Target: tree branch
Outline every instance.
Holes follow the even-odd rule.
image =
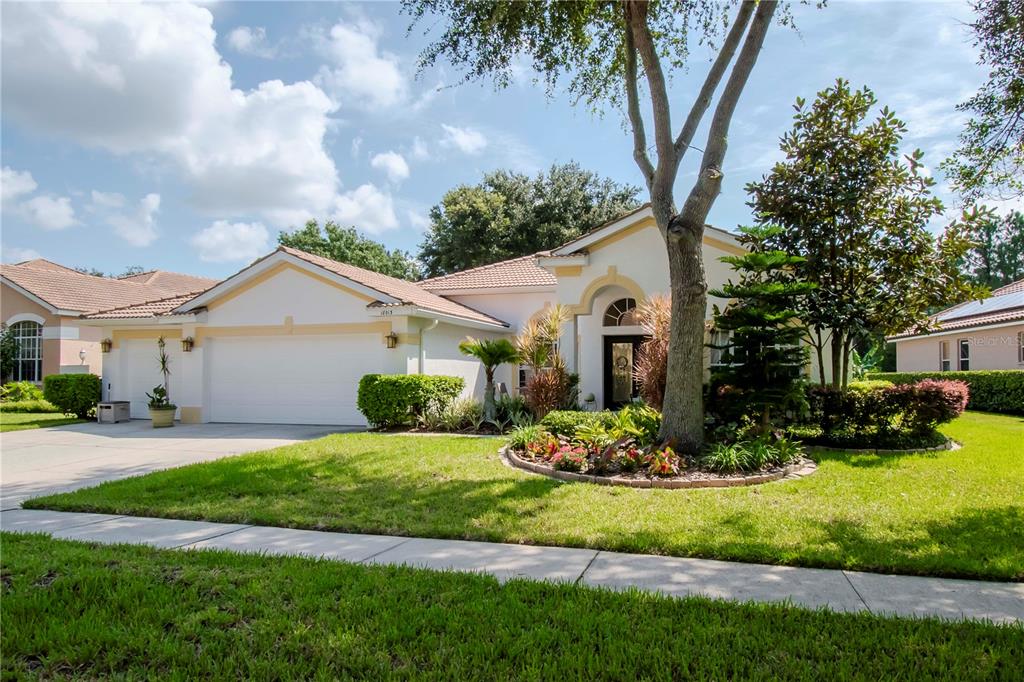
[[[743,0],[736,17],[718,55],[708,73],[700,91],[675,142],[676,159],[681,160],[692,140],[704,115],[711,103],[714,93],[735,53],[746,30],[757,4],[756,0]]]
[[[629,25],[629,12],[628,5],[623,5],[626,27],[624,32],[625,36],[625,84],[628,114],[633,134],[634,147],[633,154],[634,159],[641,171],[649,191],[651,190],[655,173],[653,165],[647,153],[646,135],[642,115],[640,110],[637,77],[636,49],[631,29]]]
[[[756,62],[777,5],[777,0],[760,0],[738,57],[713,115],[699,174],[685,202],[682,214],[691,218],[688,222],[692,229],[701,229],[711,203],[720,190],[722,174],[721,165],[726,151],[729,127],[740,95]],[[673,226],[672,233],[684,229],[680,223]],[[700,221],[693,220],[696,216]]]
[[[666,84],[659,57],[647,22],[648,4],[647,0],[639,0],[624,3],[624,10],[627,26],[627,31],[631,32],[632,41],[641,59],[651,98],[655,141],[658,157],[658,176],[666,175],[660,169],[675,168],[675,151],[671,130],[671,116]]]

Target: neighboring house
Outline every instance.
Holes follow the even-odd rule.
[[[283,246],[197,296],[180,296],[88,314],[79,323],[96,326],[112,348],[103,364],[105,397],[130,401],[132,417],[147,417],[145,393],[162,380],[155,363],[157,337],[164,337],[171,360],[170,395],[183,422],[263,422],[361,425],[366,423],[356,406],[357,382],[366,373],[418,373],[458,375],[467,381],[466,395],[481,395],[485,376],[478,361],[459,352],[458,343],[466,337],[511,338],[527,321],[559,302],[573,311],[558,346],[571,371],[579,373],[581,395],[594,394],[596,407],[614,406],[635,395],[631,374],[636,347],[643,335],[633,312],[638,300],[670,289],[666,249],[649,207],[640,208],[554,250],[415,283],[400,280]],[[718,258],[743,252],[734,235],[709,226],[704,239],[704,263],[709,284],[715,288],[726,281],[731,269]],[[522,378],[520,367],[503,366],[496,375],[514,394]]]
[[[20,357],[14,369],[14,379],[39,383],[48,374],[92,372],[100,374],[102,370],[101,332],[98,328],[81,325],[81,315],[112,307],[137,303],[174,294],[194,294],[215,284],[217,280],[161,271],[153,271],[119,279],[92,276],[43,259],[37,259],[0,267],[0,325],[10,329],[19,343]]]
[[[927,333],[904,333],[887,339],[896,344],[896,368],[899,372],[1012,369],[1024,369],[1024,279],[992,291],[990,297],[980,301],[972,301],[955,306],[933,315],[931,319],[932,329]]]

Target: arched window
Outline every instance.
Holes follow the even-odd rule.
[[[636,309],[636,301],[632,298],[624,298],[616,301],[609,306],[604,313],[603,326],[607,327],[622,326],[633,326],[639,323],[637,318]]]
[[[38,382],[42,380],[42,325],[33,321],[22,321],[11,325],[10,329],[13,337],[17,342],[19,350],[17,362],[15,363],[13,379],[17,381],[27,381]]]

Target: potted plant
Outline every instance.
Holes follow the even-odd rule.
[[[146,394],[149,399],[148,407],[152,423],[154,428],[170,427],[174,426],[174,417],[177,407],[170,402],[168,389],[170,372],[169,365],[169,357],[166,352],[165,338],[161,336],[157,340],[158,350],[158,363],[160,372],[164,378],[163,385],[159,385],[153,388],[153,392]]]
[[[149,399],[148,407],[153,427],[155,428],[170,427],[174,425],[174,417],[176,409],[176,405],[170,403],[166,389],[163,385],[159,385],[153,388],[153,392],[146,394]]]

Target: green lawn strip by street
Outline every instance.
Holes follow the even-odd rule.
[[[491,577],[391,567],[373,567],[297,558],[275,558],[219,552],[186,552],[57,541],[40,536],[2,535],[2,638],[4,677],[307,679],[315,678],[554,679],[706,679],[755,678],[774,679],[1013,678],[1024,655],[1024,627],[883,618],[867,614],[844,615],[780,605],[741,605],[695,598],[680,600],[633,592],[621,593],[516,580],[502,586]]]
[[[0,432],[5,432],[81,423],[87,421],[74,417],[69,417],[60,413],[26,413],[0,412]]]
[[[339,434],[301,444],[140,476],[70,493],[29,500],[27,507],[192,519],[329,530],[569,546],[753,562],[1007,580],[1024,578],[1024,418],[968,412],[944,430],[965,445],[961,450],[902,455],[818,453],[819,471],[804,479],[743,488],[688,490],[645,490],[561,482],[504,467],[495,453],[501,441],[493,439],[355,434]]]

